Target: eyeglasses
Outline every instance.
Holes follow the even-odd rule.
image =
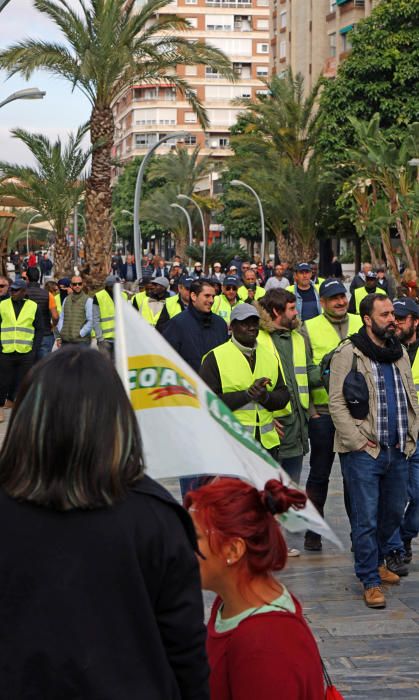
[[[224,287],[224,289],[227,291],[232,291],[232,290],[236,291],[237,289],[237,287],[236,286],[232,286],[229,285]]]
[[[75,286],[80,287],[84,284],[81,282],[77,282],[73,283],[72,281],[71,286]]]

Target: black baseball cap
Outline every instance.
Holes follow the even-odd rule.
[[[224,286],[228,285],[232,286],[236,286],[237,288],[241,286],[241,282],[239,278],[237,276],[233,275],[226,275],[224,279],[222,284]]]
[[[195,280],[193,277],[185,275],[182,275],[179,280],[179,284],[183,286],[187,289],[190,289],[191,285]]]
[[[311,266],[307,263],[300,263],[296,265],[295,271],[297,272],[301,272],[306,271],[311,272]]]
[[[17,278],[19,279],[14,280],[10,286],[10,290],[15,290],[26,289],[27,285],[26,281],[23,279]]]
[[[329,298],[335,296],[335,295],[346,294],[346,289],[344,285],[340,281],[335,278],[327,278],[320,286],[319,293],[320,297],[325,298]]]
[[[394,299],[393,303],[395,317],[404,318],[411,314],[414,318],[419,318],[419,305],[412,299],[407,297],[406,298]]]
[[[366,279],[376,279],[377,277],[377,273],[373,271],[368,271],[366,274]]]

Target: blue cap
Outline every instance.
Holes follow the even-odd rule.
[[[13,283],[9,286],[11,290],[15,290],[26,289],[27,285],[26,280],[22,279],[19,278],[12,282]]]
[[[328,298],[332,297],[336,295],[345,294],[346,296],[346,289],[344,285],[338,279],[334,278],[328,278],[320,285],[319,294],[321,298]]]
[[[183,286],[187,289],[190,289],[191,285],[195,280],[192,276],[182,275],[179,280],[178,283]]]
[[[311,272],[311,266],[307,263],[298,263],[295,269],[296,272],[300,272],[307,271]]]
[[[223,281],[223,286],[229,285],[239,287],[241,286],[241,282],[239,278],[237,276],[233,275],[226,275]]]
[[[419,306],[413,299],[406,297],[407,298],[394,299],[393,304],[395,317],[404,318],[410,315],[414,316],[415,318],[419,318]]]

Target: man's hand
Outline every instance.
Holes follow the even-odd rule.
[[[276,419],[273,420],[275,421],[273,421],[275,429],[278,435],[281,439],[284,438],[285,434],[285,431],[282,424]]]
[[[57,338],[56,341],[57,348],[60,348],[62,345],[62,340],[61,338]]]
[[[266,387],[267,385],[271,385],[271,381],[269,378],[263,377],[256,380],[255,381],[248,390],[247,392],[250,398],[254,401],[259,402],[267,399],[268,393]]]
[[[361,450],[359,451],[365,451],[367,447],[374,448],[377,446],[376,443],[370,440],[367,440],[367,441],[363,447],[359,449]]]

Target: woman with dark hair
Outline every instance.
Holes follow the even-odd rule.
[[[185,503],[194,521],[201,556],[199,560],[202,587],[218,594],[213,606],[208,628],[207,649],[211,671],[210,680],[211,700],[278,700],[323,700],[325,696],[321,659],[313,636],[303,617],[301,605],[288,591],[273,574],[285,566],[287,555],[287,547],[274,515],[286,512],[290,507],[303,508],[306,498],[301,492],[286,487],[276,480],[269,481],[262,492],[251,486],[235,479],[222,478],[187,494]]]
[[[9,700],[72,700],[76,698],[92,700],[208,700],[205,633],[194,530],[188,515],[159,484],[144,475],[140,438],[136,419],[123,387],[109,360],[94,350],[70,346],[38,363],[27,375],[19,391],[0,455],[0,695]]]

